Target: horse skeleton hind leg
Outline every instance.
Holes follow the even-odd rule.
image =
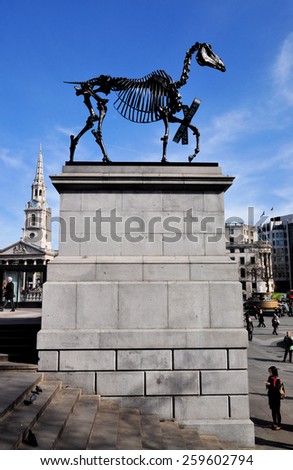
[[[164,135],[161,139],[162,142],[163,140],[163,153],[162,157],[161,162],[164,163],[168,162],[166,154],[167,154],[167,148],[169,137],[169,114],[167,109],[165,108],[159,107],[158,110],[163,121],[165,126],[165,131]]]
[[[109,100],[100,98],[99,96],[94,93],[93,96],[96,99],[97,103],[97,107],[99,112],[98,125],[97,129],[91,131],[95,138],[103,154],[103,159],[101,160],[105,163],[111,161],[108,156],[106,150],[103,139],[102,134],[102,124],[107,112],[107,108],[106,104],[107,104]]]
[[[75,87],[76,92],[76,96],[83,95],[84,99],[84,103],[88,109],[90,113],[85,125],[82,129],[77,136],[70,135],[71,142],[70,149],[70,161],[73,161],[76,147],[80,139],[86,132],[94,127],[94,122],[98,121],[98,127],[96,131],[93,130],[92,132],[95,137],[97,142],[101,149],[103,154],[103,162],[111,161],[110,160],[107,155],[103,141],[102,136],[102,130],[101,132],[102,123],[107,111],[107,107],[106,104],[108,100],[100,98],[87,84],[82,84],[81,88]],[[91,95],[97,101],[97,105],[99,112],[99,117],[95,112],[92,106],[90,99]]]

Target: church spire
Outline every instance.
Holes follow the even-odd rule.
[[[35,175],[32,186],[31,199],[27,204],[25,211],[25,223],[23,231],[23,240],[26,242],[32,243],[48,250],[51,250],[51,210],[48,206],[46,199],[46,188],[44,176],[43,166],[42,147],[40,146]]]
[[[44,178],[43,165],[42,148],[40,144],[40,147],[38,159],[36,169],[35,177],[32,186],[32,191],[31,200],[36,202],[42,205],[46,203],[46,187]]]
[[[37,164],[35,177],[34,182],[36,184],[44,183],[44,177],[43,166],[42,147],[40,143],[39,157],[38,158]]]

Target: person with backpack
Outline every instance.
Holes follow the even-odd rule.
[[[269,376],[265,383],[268,395],[268,400],[269,406],[271,410],[273,422],[272,427],[273,430],[281,430],[281,415],[280,411],[281,405],[281,396],[280,389],[282,385],[282,382],[278,376],[278,370],[274,365],[268,368]]]

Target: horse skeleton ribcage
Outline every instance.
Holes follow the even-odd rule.
[[[111,88],[117,93],[118,97],[114,103],[114,106],[123,117],[134,122],[141,123],[148,123],[158,121],[162,118],[159,112],[159,108],[169,108],[176,95],[176,91],[172,88],[173,80],[164,70],[159,70],[151,73],[140,79],[114,78],[110,78]]]

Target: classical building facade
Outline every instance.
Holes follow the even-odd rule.
[[[288,290],[293,289],[293,214],[289,214],[287,215],[270,218],[268,222],[261,225],[258,230],[259,234],[259,239],[270,243],[272,247],[272,266],[275,285],[275,290],[278,292],[282,292],[286,293]]]
[[[256,227],[240,223],[235,223],[231,224],[226,224],[225,229],[227,244],[227,250],[230,254],[230,258],[238,262],[239,279],[242,285],[242,290],[243,300],[248,299],[257,293],[270,293],[274,291],[274,285],[272,267],[272,251],[271,244],[267,241],[259,239]]]
[[[22,237],[16,242],[0,250],[0,273],[1,299],[2,299],[7,277],[11,276],[15,285],[15,299],[17,306],[40,306],[42,299],[42,286],[46,279],[47,263],[56,256],[57,252],[51,249],[51,210],[48,205],[46,198],[46,188],[43,169],[43,164],[42,149],[40,149],[37,164],[35,176],[32,186],[31,197],[24,210],[24,225]]]

